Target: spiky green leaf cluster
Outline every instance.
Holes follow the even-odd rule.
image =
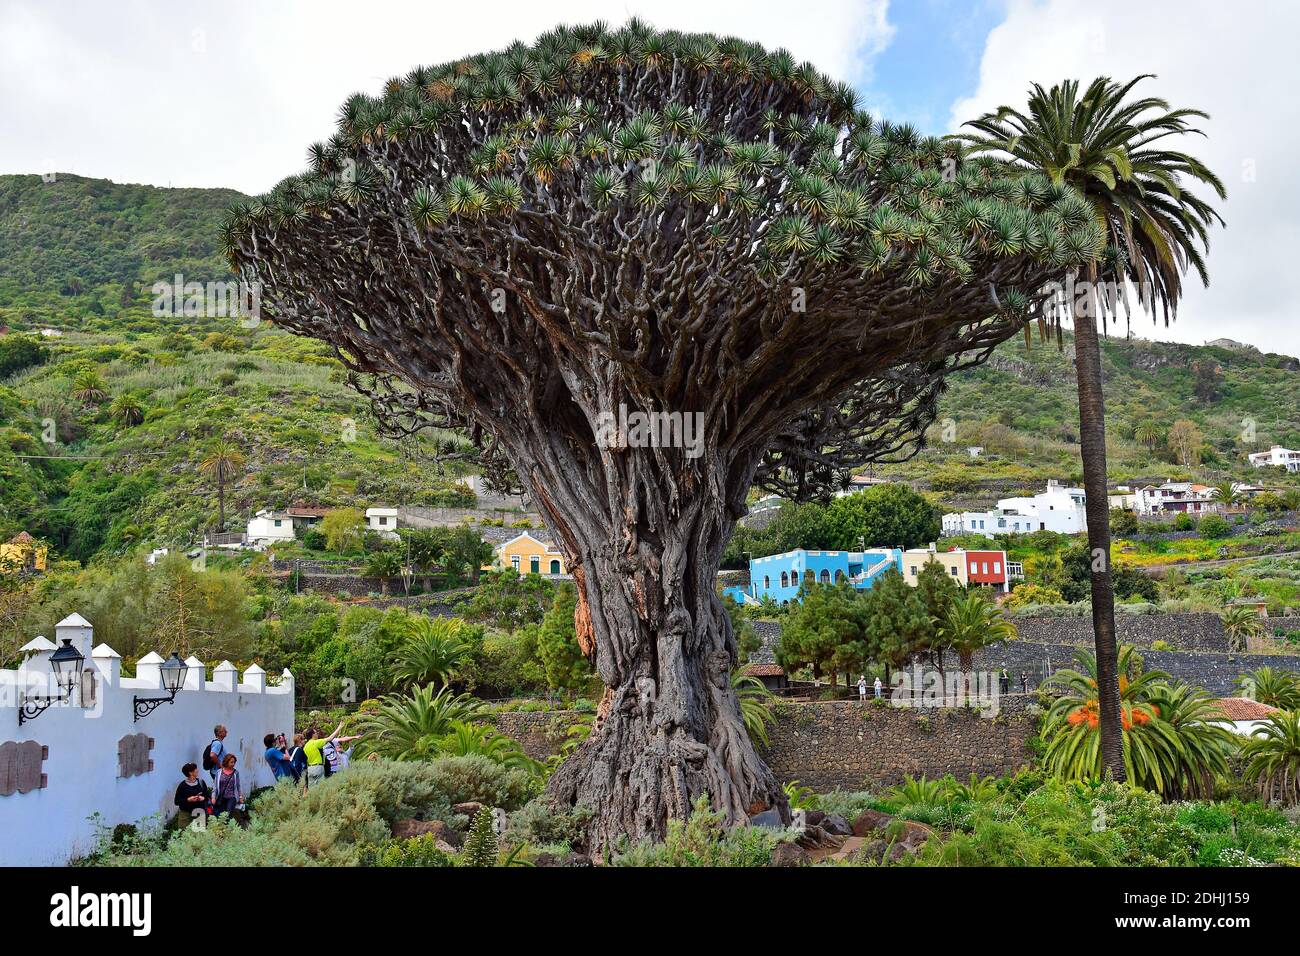
[[[749,250],[760,272],[771,276],[806,258],[818,266],[854,265],[865,275],[891,274],[919,288],[972,276],[977,261],[1028,257],[1053,267],[1088,261],[1102,254],[1101,234],[1081,196],[1044,176],[1010,175],[1000,162],[964,156],[962,146],[856,112],[853,91],[789,56],[739,39],[654,30],[634,20],[617,30],[598,24],[553,29],[533,43],[426,68],[389,81],[381,96],[353,95],[341,108],[337,134],[309,150],[309,168],[244,209],[233,210],[222,239],[236,264],[241,238],[256,230],[286,231],[349,206],[385,205],[382,192],[397,196],[411,226],[424,231],[464,226],[525,211],[553,213],[584,205],[596,216],[685,217],[708,246]]]

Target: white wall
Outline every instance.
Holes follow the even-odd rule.
[[[174,703],[164,703],[138,722],[133,722],[133,696],[165,696],[156,664],[138,663],[136,678],[120,678],[120,659],[103,645],[82,667],[95,675],[96,693],[93,708],[56,704],[19,728],[16,688],[30,686],[32,693],[49,693],[50,670],[47,651],[28,660],[18,671],[0,670],[0,742],[34,740],[50,749],[42,768],[48,779],[46,788],[0,797],[0,865],[60,865],[93,848],[94,828],[87,818],[97,811],[108,825],[135,823],[156,812],[170,817],[182,763],[198,763],[217,723],[228,726],[227,744],[236,753],[245,791],[273,782],[263,756],[263,736],[269,732],[293,733],[293,677],[286,671],[279,686],[265,687],[266,675],[254,665],[244,673],[242,684],[233,665],[221,664],[205,684],[202,668],[192,666]],[[119,779],[118,742],[123,736],[142,732],[154,737],[152,772]],[[74,638],[74,647],[91,639],[88,628],[57,629],[56,644],[65,636]]]

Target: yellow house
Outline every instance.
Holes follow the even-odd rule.
[[[46,571],[48,548],[39,544],[24,530],[5,543],[0,544],[0,571],[12,573],[25,570],[32,571]]]
[[[564,562],[559,550],[553,543],[543,542],[525,532],[496,547],[496,567],[512,567],[521,574],[565,574]]]

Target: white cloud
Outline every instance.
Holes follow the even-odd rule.
[[[867,77],[871,58],[889,42],[886,0],[806,0],[795,11],[788,3],[731,1],[703,3],[686,0],[570,0],[560,3],[502,0],[488,4],[323,0],[269,3],[159,0],[121,3],[0,0],[0,172],[62,171],[117,180],[179,186],[223,186],[259,193],[304,166],[307,146],[332,134],[339,105],[356,90],[378,92],[385,80],[413,68],[529,40],[560,22],[622,21],[634,14],[660,27],[740,35],[771,47],[783,46],[838,78],[853,81]]]
[[[1189,276],[1188,293],[1171,330],[1134,323],[1135,334],[1193,342],[1228,336],[1270,350],[1300,355],[1300,326],[1289,287],[1294,251],[1300,243],[1300,194],[1296,174],[1300,99],[1295,94],[1295,38],[1300,32],[1300,4],[1276,2],[1245,6],[1216,2],[1134,2],[1130,0],[1096,0],[1088,2],[1012,0],[1005,21],[988,35],[977,90],[952,106],[952,127],[1000,104],[1022,105],[1031,80],[1046,86],[1068,77],[1086,81],[1102,73],[1121,80],[1144,72],[1158,75],[1138,88],[1178,106],[1201,108],[1212,116],[1203,126],[1209,138],[1188,140],[1184,148],[1202,158],[1225,182],[1229,199],[1219,207],[1228,227],[1212,232],[1208,267],[1212,284],[1206,289]]]

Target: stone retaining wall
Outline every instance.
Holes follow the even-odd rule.
[[[1210,613],[1140,614],[1116,613],[1116,626],[1119,643],[1149,648],[1157,641],[1163,641],[1174,650],[1228,652],[1229,646],[1220,616]],[[1038,643],[1073,645],[1091,645],[1094,639],[1091,615],[1074,617],[1012,617],[1022,640]]]
[[[1034,732],[1035,719],[1026,712],[1026,698],[1014,696],[1001,699],[999,715],[987,718],[967,709],[899,708],[867,702],[785,702],[778,705],[776,722],[769,729],[770,748],[762,755],[782,783],[793,780],[821,792],[833,789],[870,789],[899,783],[904,775],[938,777],[951,773],[964,781],[972,772],[980,776],[1008,774],[1031,762],[1027,742]],[[565,730],[582,716],[570,711],[500,713],[496,718],[497,730],[520,741],[528,755],[540,760],[556,752]]]
[[[1267,666],[1300,674],[1300,657],[1284,655],[1159,651],[1143,648],[1139,650],[1147,670],[1162,670],[1177,679],[1201,686],[1215,696],[1231,696],[1241,693],[1235,682],[1242,673]],[[1029,688],[1036,688],[1050,673],[1063,667],[1076,667],[1074,648],[1067,645],[1015,641],[983,648],[973,656],[973,669],[978,670],[997,670],[1005,666],[1011,674],[1013,689],[1019,690],[1021,671],[1029,675]]]

